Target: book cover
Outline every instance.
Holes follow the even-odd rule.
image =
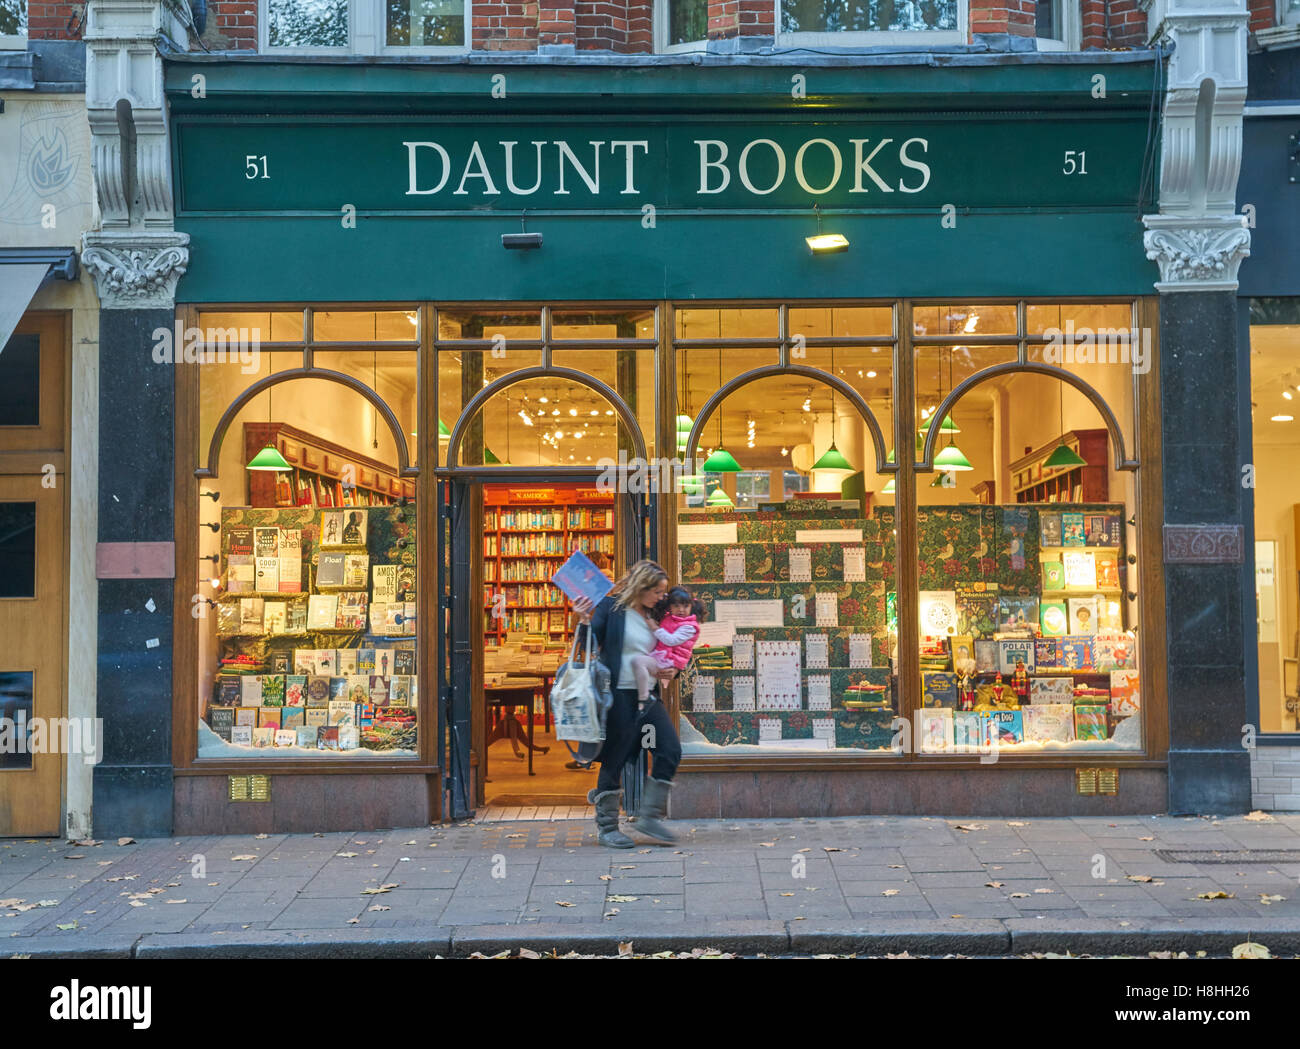
[[[983,716],[990,745],[1007,746],[1024,742],[1024,733],[1023,710],[995,710],[983,714]]]
[[[364,591],[346,591],[339,594],[338,612],[336,618],[336,628],[345,630],[366,631],[367,617],[368,594]]]
[[[1095,596],[1068,598],[1069,624],[1069,634],[1082,636],[1095,635],[1097,631],[1097,600]]]
[[[328,711],[328,724],[336,726],[342,724],[355,724],[355,703],[348,701],[331,701]]]
[[[321,726],[318,731],[318,749],[336,751],[340,749],[339,744],[339,730],[337,726]]]
[[[1117,717],[1126,717],[1139,713],[1141,706],[1138,672],[1133,669],[1115,669],[1110,672],[1110,713]]]
[[[1035,596],[1021,597],[1004,597],[999,598],[999,631],[1037,630],[1039,625],[1039,598]]]
[[[973,670],[974,664],[974,638],[968,635],[954,635],[948,639],[952,658],[952,668],[956,673],[969,664]]]
[[[217,674],[214,679],[211,702],[213,706],[236,707],[240,705],[242,676],[233,674]]]
[[[264,606],[263,633],[270,635],[281,635],[285,633],[287,622],[287,613],[285,603],[277,601],[265,601]]]
[[[369,573],[369,558],[368,554],[350,553],[344,555],[344,586],[352,588],[363,588],[367,586]]]
[[[238,745],[251,746],[253,741],[252,736],[253,736],[254,726],[246,725],[236,725],[231,728],[230,743]]]
[[[1074,708],[1075,738],[1079,740],[1104,740],[1108,739],[1106,705],[1076,704]]]
[[[408,707],[412,705],[411,679],[409,675],[394,675],[390,680],[388,699],[389,704],[393,706]]]
[[[398,602],[398,572],[399,566],[395,564],[376,564],[371,567],[372,585],[371,603],[381,602],[386,604]]]
[[[1123,633],[1122,605],[1117,595],[1107,595],[1097,594],[1096,598],[1097,604],[1097,628],[1099,633]]]
[[[1065,572],[1063,563],[1059,561],[1045,561],[1041,563],[1042,583],[1042,589],[1046,591],[1063,589],[1065,585]]]
[[[407,636],[415,636],[416,632],[417,608],[417,603],[413,600],[403,602],[403,626],[402,633]]]
[[[1085,526],[1086,542],[1087,546],[1115,547],[1119,546],[1121,519],[1120,515],[1114,512],[1102,514],[1090,514],[1086,516]]]
[[[1074,737],[1074,712],[1073,703],[1038,703],[1022,709],[1024,724],[1024,738],[1026,742],[1070,742]]]
[[[385,704],[389,702],[390,678],[372,674],[369,678],[369,685],[366,699],[357,702],[362,703],[369,702],[375,704]]]
[[[262,676],[262,706],[283,706],[285,697],[286,676],[282,674],[267,674]]]
[[[357,650],[356,673],[360,675],[369,675],[377,672],[376,657],[376,650],[371,648],[361,648]]]
[[[1030,701],[1031,705],[1048,704],[1073,704],[1073,679],[1069,676],[1058,676],[1056,677],[1031,677],[1030,688]]]
[[[251,597],[247,598],[240,598],[240,633],[258,634],[262,632],[264,616],[264,600],[259,597]]]
[[[313,594],[308,598],[307,627],[312,630],[327,630],[334,629],[337,618],[338,594]]]
[[[1041,547],[1058,547],[1062,545],[1062,526],[1060,513],[1039,512],[1039,531]]]
[[[412,675],[416,673],[416,652],[412,649],[396,649],[394,653],[394,673],[398,675]]]
[[[390,648],[375,648],[375,654],[373,672],[387,678],[393,673],[394,657],[394,650]]]
[[[259,709],[257,724],[257,728],[267,728],[278,729],[280,726],[281,714],[282,707],[272,707],[264,706]]]
[[[1048,670],[1056,668],[1060,662],[1060,645],[1058,640],[1054,637],[1035,638],[1035,666],[1038,671]]]
[[[262,705],[262,677],[258,675],[244,675],[241,680],[241,690],[240,707],[257,707]]]
[[[370,701],[370,683],[373,675],[364,675],[360,674],[347,678],[348,686],[346,697],[346,702],[353,705]],[[331,710],[333,710],[337,700],[331,698]]]
[[[350,682],[356,675],[340,676],[331,677],[329,681],[329,690],[326,704],[321,704],[327,706],[329,701],[344,701],[348,699],[350,686]]]
[[[222,739],[229,742],[231,738],[231,730],[234,726],[235,720],[235,708],[223,706],[214,706],[209,708],[207,720],[210,729]]]
[[[369,605],[370,624],[369,629],[372,634],[384,635],[393,632],[385,630],[384,625],[390,608],[401,609],[402,605],[394,603],[377,602],[372,598]]]
[[[317,727],[326,725],[328,720],[328,708],[312,708],[310,707],[305,709],[304,713],[305,725]]]
[[[1096,569],[1093,551],[1072,551],[1064,553],[1063,558],[1065,577],[1065,587],[1073,589],[1095,589],[1097,584]]]
[[[285,677],[285,684],[284,705],[292,707],[305,707],[307,675],[294,674]]]
[[[230,593],[241,593],[252,592],[256,586],[255,561],[254,556],[250,555],[232,555],[227,558],[226,590]]]
[[[273,746],[276,729],[268,726],[259,726],[252,729],[252,745],[256,748],[268,748]]]
[[[292,673],[308,675],[315,672],[313,669],[315,650],[304,648],[295,648],[293,652],[292,665]]]
[[[305,724],[305,707],[287,707],[281,708],[281,716],[280,725],[281,729],[296,729]]]
[[[280,531],[278,527],[255,527],[253,531],[254,549],[254,556],[259,559],[278,559],[280,552]]]
[[[1136,662],[1135,655],[1136,644],[1133,637],[1122,633],[1113,633],[1103,634],[1099,633],[1094,639],[1093,644],[1094,665],[1099,672],[1134,667]]]
[[[343,724],[338,727],[338,746],[339,750],[353,750],[359,748],[359,728],[354,724]]]
[[[336,650],[332,649],[316,649],[314,653],[310,673],[321,676],[332,676],[337,673]]]
[[[998,671],[1006,677],[1014,673],[1018,661],[1023,662],[1025,670],[1032,673],[1035,669],[1036,641],[1032,638],[1023,640],[1001,640],[997,642],[999,650],[998,657]]]
[[[286,634],[305,635],[307,631],[307,603],[300,600],[286,602],[286,617],[285,630]]]
[[[575,550],[572,554],[556,571],[551,578],[552,583],[556,586],[572,601],[580,597],[586,597],[594,604],[598,604],[612,588],[612,583],[596,565],[581,550]]]
[[[938,590],[930,591],[922,590],[919,594],[920,633],[924,635],[934,637],[944,637],[957,633],[957,607],[955,590]]]
[[[274,746],[280,748],[285,748],[294,746],[296,742],[296,732],[282,728],[275,732],[274,739]]]
[[[1061,667],[1071,670],[1091,671],[1094,667],[1091,639],[1087,637],[1071,636],[1061,640]]]
[[[998,656],[998,642],[994,640],[981,640],[975,640],[976,673],[981,674],[991,674],[997,672]]]
[[[342,587],[344,579],[346,554],[340,553],[322,552],[319,557],[316,576],[316,584],[317,588],[332,587]]]
[[[251,558],[254,553],[253,528],[245,526],[236,526],[225,530],[226,548],[227,556],[245,556]]]
[[[1115,555],[1107,553],[1097,553],[1095,557],[1095,564],[1096,584],[1098,588],[1107,589],[1120,589],[1120,584],[1118,566],[1118,561]]]
[[[970,711],[952,711],[954,749],[967,752],[982,750],[985,745],[984,720],[980,712]]]
[[[283,529],[280,534],[279,557],[279,592],[293,593],[300,592],[302,588],[301,575],[301,529]]]
[[[257,723],[260,706],[236,707],[234,723],[236,726],[255,727]]]
[[[938,709],[926,709],[919,714],[921,742],[920,751],[924,753],[946,752],[952,750],[954,743],[954,730],[953,713],[951,709],[942,708]]]
[[[305,725],[296,728],[296,745],[301,748],[316,748],[319,731],[319,726]]]
[[[291,663],[292,651],[283,649],[272,649],[267,652],[265,660],[265,670],[269,673],[288,675],[291,671]]]
[[[218,634],[231,635],[238,634],[240,627],[240,608],[236,602],[224,601],[218,603],[216,613]]]
[[[343,676],[350,676],[358,673],[357,661],[358,649],[337,649],[338,656],[336,673]]]
[[[256,570],[255,585],[257,591],[263,593],[278,592],[279,566],[279,559],[275,557],[257,557],[255,561]]]
[[[1066,603],[1062,601],[1043,601],[1040,607],[1040,624],[1042,634],[1046,637],[1052,638],[1064,636],[1069,633],[1069,623]]]
[[[957,687],[955,674],[949,672],[931,671],[922,671],[923,684],[922,706],[926,708],[944,707],[952,709],[957,706]]]
[[[401,564],[398,568],[397,577],[397,594],[395,600],[414,602],[416,598],[416,571],[414,566]]]
[[[1062,538],[1061,546],[1083,546],[1087,543],[1083,513],[1067,512],[1061,514]]]
[[[305,707],[327,707],[330,696],[330,680],[329,676],[311,675],[306,678],[305,701]]]
[[[392,602],[383,606],[384,612],[381,621],[381,627],[380,632],[388,636],[398,636],[404,632],[405,611],[407,603]]]

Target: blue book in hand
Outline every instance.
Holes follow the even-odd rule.
[[[572,601],[580,597],[585,597],[592,601],[593,605],[598,603],[612,590],[612,583],[594,563],[581,550],[576,550],[552,576],[552,582]]]

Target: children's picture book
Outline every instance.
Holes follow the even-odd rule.
[[[1074,718],[1073,703],[1055,703],[1033,704],[1022,709],[1024,721],[1024,737],[1026,742],[1070,742],[1074,737]]]
[[[371,567],[372,579],[372,586],[371,603],[392,603],[398,601],[398,572],[399,566],[395,564],[376,564]]]
[[[1009,678],[1016,669],[1017,662],[1022,660],[1025,670],[1031,673],[1035,670],[1036,643],[1033,638],[1022,640],[998,640],[999,652],[998,672]],[[1011,691],[1008,683],[1007,692]]]
[[[1092,551],[1072,551],[1064,553],[1063,558],[1065,586],[1072,589],[1095,589],[1097,585],[1094,555]]]
[[[296,745],[301,748],[315,748],[319,731],[319,726],[304,725],[296,728]]]
[[[980,713],[975,711],[952,711],[953,735],[953,746],[960,752],[969,752],[982,750],[985,745],[984,719]]]
[[[1123,633],[1123,626],[1122,605],[1118,595],[1107,595],[1097,594],[1096,598],[1097,602],[1097,625],[1099,633]]]
[[[1104,514],[1090,514],[1086,516],[1085,524],[1086,542],[1087,546],[1118,547],[1120,543],[1120,530],[1122,526],[1122,519],[1120,514],[1112,512]]]
[[[273,739],[273,746],[280,748],[285,748],[294,746],[296,742],[296,732],[291,730],[280,728],[275,733]]]
[[[1058,547],[1062,545],[1062,531],[1061,514],[1052,512],[1039,512],[1039,539],[1040,547]]]
[[[569,558],[559,567],[551,578],[552,583],[556,586],[572,601],[584,596],[594,604],[598,603],[612,590],[612,583],[596,565],[581,550],[575,550]]]
[[[1045,561],[1041,563],[1042,583],[1042,589],[1046,591],[1063,589],[1066,585],[1064,564],[1060,561]]]
[[[1117,558],[1113,554],[1105,553],[1097,553],[1095,558],[1096,574],[1096,584],[1099,589],[1120,589],[1120,584]]]
[[[1030,687],[1030,705],[1051,704],[1073,704],[1073,678],[1069,676],[1048,677],[1036,676],[1031,678]]]
[[[340,749],[339,742],[339,730],[338,726],[322,726],[318,732],[318,740],[317,745],[319,749],[331,751],[336,751]]]
[[[952,668],[956,672],[968,663],[973,664],[974,660],[974,639],[968,635],[954,635],[948,639],[952,661]]]
[[[951,709],[957,706],[957,687],[955,674],[949,672],[923,671],[922,676],[923,683],[922,706],[926,708],[946,707]]]
[[[338,594],[312,594],[308,599],[307,625],[310,630],[334,630],[337,617]]]
[[[994,640],[975,640],[975,650],[976,670],[977,674],[989,674],[997,672],[998,651],[998,642]]]
[[[1069,634],[1083,636],[1096,634],[1098,617],[1097,600],[1095,596],[1068,598],[1069,620]]]
[[[1037,630],[1039,626],[1039,598],[1035,596],[1021,597],[1012,597],[1004,596],[999,599],[999,631]]]
[[[990,745],[995,743],[999,746],[1015,745],[1024,742],[1024,731],[1023,710],[995,710],[983,714]]]
[[[1053,637],[1043,637],[1035,639],[1035,659],[1036,669],[1040,671],[1056,669],[1060,662],[1060,645],[1059,640]]]
[[[1103,634],[1099,632],[1093,642],[1094,665],[1099,672],[1135,667],[1136,661],[1135,656],[1136,642],[1132,636],[1122,633],[1109,633]]]
[[[938,709],[929,709],[919,712],[921,741],[920,752],[925,753],[937,753],[950,751],[954,743],[954,733],[953,714],[951,709],[942,708]]]
[[[344,555],[344,586],[352,588],[365,588],[368,582],[369,568],[369,556],[365,554],[354,554],[350,553]]]
[[[316,584],[317,588],[334,587],[342,587],[344,580],[346,554],[341,553],[321,552],[319,559],[316,577]]]
[[[1044,636],[1053,638],[1064,636],[1070,632],[1066,603],[1061,601],[1043,601],[1040,607],[1040,621],[1041,631]]]
[[[1089,671],[1094,668],[1091,637],[1069,636],[1061,640],[1061,667],[1073,671]]]
[[[1108,739],[1107,720],[1107,709],[1105,705],[1074,704],[1075,738],[1079,740],[1104,740]]]
[[[276,527],[255,527],[253,531],[254,547],[254,554],[258,559],[267,558],[278,558],[280,554],[280,529]]]
[[[1110,702],[1109,706],[1111,715],[1117,717],[1126,717],[1139,713],[1141,706],[1138,672],[1132,669],[1115,669],[1110,672]]]
[[[1061,514],[1062,532],[1062,546],[1085,546],[1086,540],[1084,517],[1083,513],[1067,512]]]
[[[255,559],[251,554],[248,555],[230,555],[227,560],[227,581],[226,590],[230,593],[240,593],[251,592],[256,588]]]

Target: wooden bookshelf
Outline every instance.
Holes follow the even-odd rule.
[[[494,485],[485,487],[483,552],[484,570],[484,635],[488,647],[500,644],[508,632],[524,632],[552,639],[562,638],[568,631],[569,605],[562,592],[550,583],[550,577],[573,551],[600,552],[614,559],[614,495],[591,487],[571,486],[522,487]],[[497,593],[505,597],[504,615],[496,619],[492,614]]]
[[[245,464],[269,444],[274,445],[293,468],[289,474],[247,470],[248,505],[254,507],[308,506],[316,507],[381,506],[394,504],[403,498],[414,499],[415,482],[399,478],[395,467],[369,458],[284,423],[244,423]]]
[[[1067,431],[1064,435],[1065,444],[1087,461],[1085,466],[1050,469],[1042,465],[1061,442],[1059,437],[1013,462],[1010,467],[1012,486],[1016,503],[1103,503],[1109,501],[1108,431],[1104,428]]]

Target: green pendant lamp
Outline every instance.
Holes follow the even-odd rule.
[[[681,475],[678,479],[679,491],[690,497],[703,496],[705,489],[705,481],[703,475]]]
[[[889,480],[882,490],[882,494],[895,494],[895,480],[892,475]],[[887,462],[891,463],[895,461],[895,455],[892,449],[887,456]]]
[[[490,449],[485,447],[484,450],[484,463],[490,465],[505,465]]]
[[[955,444],[951,443],[946,446],[935,456],[934,463],[935,467],[944,471],[970,471],[975,468]]]
[[[687,447],[690,432],[693,426],[693,420],[689,415],[681,414],[676,417],[676,446],[678,455],[683,455]]]
[[[718,412],[718,447],[706,460],[702,466],[702,470],[709,473],[740,472],[742,468],[735,458],[723,447],[722,438],[722,408],[720,402]],[[721,349],[718,350],[718,389],[722,387]]]
[[[835,390],[832,386],[832,439],[829,449],[812,465],[812,470],[850,474],[854,472],[854,468],[836,446],[835,439],[836,418],[835,411]],[[835,375],[834,360],[834,351],[832,347],[831,360],[831,375]]]
[[[950,470],[937,473],[931,482],[930,487],[935,488],[956,487],[954,473]]]
[[[706,499],[706,505],[715,507],[720,506],[734,506],[734,503],[723,489],[718,488]]]
[[[254,457],[245,468],[250,471],[281,472],[292,472],[292,467],[285,459],[272,442],[268,442]],[[272,415],[271,408],[271,388],[268,386],[268,426],[271,422]],[[270,374],[270,365],[268,361],[268,378]]]
[[[956,434],[961,432],[950,415],[946,415],[943,420],[939,428],[940,434]],[[926,435],[932,419],[928,419],[920,426],[919,431],[922,436]]]
[[[1061,431],[1060,444],[1050,454],[1043,464],[1045,468],[1055,469],[1060,468],[1070,468],[1088,465],[1087,461],[1065,443],[1065,436],[1063,420],[1063,391],[1064,383],[1062,382],[1059,389],[1060,405],[1060,419]]]
[[[443,421],[439,417],[438,424],[438,435],[439,441],[448,441],[451,435],[451,431],[446,426]]]

